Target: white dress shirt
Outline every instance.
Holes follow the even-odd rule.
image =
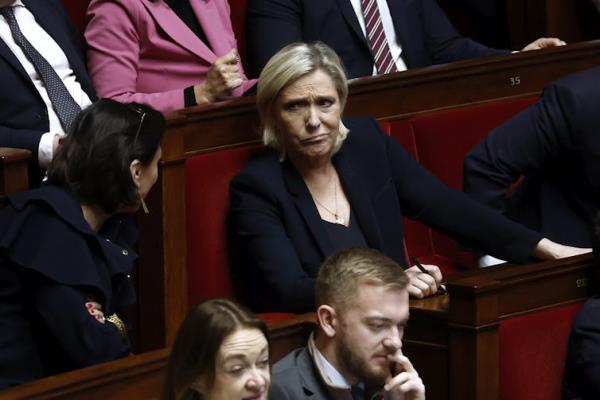
[[[376,0],[379,9],[384,31],[390,50],[392,57],[395,62],[398,71],[403,71],[408,69],[401,55],[402,53],[402,48],[394,27],[390,11],[386,0]],[[350,0],[352,4],[360,26],[364,36],[367,38],[363,13],[362,11],[361,0]],[[374,64],[372,75],[377,75],[377,70]]]
[[[91,101],[77,80],[74,72],[71,68],[65,53],[49,34],[38,24],[33,15],[20,0],[16,0],[13,4],[15,17],[23,34],[38,52],[46,59],[56,72],[75,101],[82,109],[90,105]],[[13,53],[29,76],[47,107],[49,122],[49,131],[42,135],[38,149],[38,156],[40,167],[47,168],[53,156],[53,142],[55,135],[63,136],[65,133],[57,114],[53,107],[43,82],[33,65],[26,56],[20,46],[15,42],[7,22],[4,17],[0,16],[0,38]]]

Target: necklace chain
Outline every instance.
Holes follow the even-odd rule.
[[[340,224],[345,224],[345,219],[338,214],[338,210],[337,189],[337,179],[334,178],[332,173],[332,178],[330,178],[334,180],[334,194],[335,212],[331,210],[319,201],[316,196],[312,196],[316,203],[333,216],[335,220],[335,223]]]

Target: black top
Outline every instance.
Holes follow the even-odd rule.
[[[116,245],[112,239],[97,233],[85,221],[79,202],[69,193],[57,187],[46,186],[39,189],[18,193],[9,197],[10,205],[0,212],[0,387],[10,386],[46,376],[124,357],[130,353],[129,343],[110,322],[101,323],[89,314],[84,303],[92,299],[100,303],[105,316],[120,312],[123,306],[134,302],[135,297],[129,276],[137,256],[131,249]]]
[[[210,45],[204,32],[189,1],[190,0],[164,0],[167,4],[175,13],[196,35],[203,43],[210,47]]]
[[[336,251],[347,249],[354,247],[367,247],[367,243],[351,209],[349,225],[348,228],[344,225],[323,220],[323,224],[331,241],[336,249]]]
[[[210,44],[189,1],[190,0],[164,0],[167,4],[175,13],[188,27],[206,46],[210,48]],[[184,107],[190,107],[197,104],[193,85],[184,89]]]

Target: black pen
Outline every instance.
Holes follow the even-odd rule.
[[[423,273],[432,276],[432,275],[429,271],[425,269],[421,263],[413,256],[410,257],[410,258],[413,264]],[[440,284],[437,291],[441,294],[445,294],[447,292],[446,289],[445,285],[441,284]]]

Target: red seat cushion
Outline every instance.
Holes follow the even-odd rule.
[[[501,322],[499,332],[500,368],[500,400],[560,400],[561,386],[566,356],[568,337],[573,321],[582,303],[555,308],[505,320]]]
[[[189,304],[194,305],[206,299],[217,297],[234,297],[228,261],[227,244],[226,219],[229,207],[229,182],[247,163],[251,154],[260,146],[254,145],[204,154],[188,158],[185,164],[186,198],[187,252]]]

